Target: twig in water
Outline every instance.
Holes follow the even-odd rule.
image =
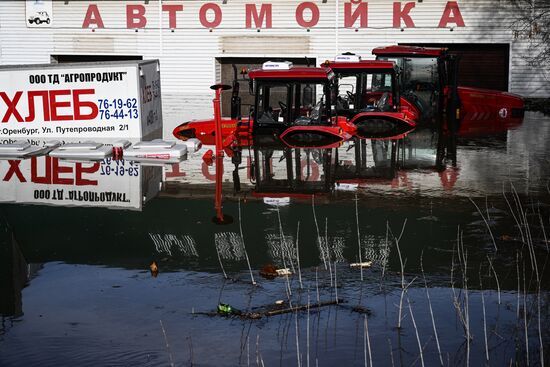
[[[328,218],[325,218],[325,248],[326,248],[325,252],[327,256],[327,260],[330,278],[330,285],[332,288],[333,282],[332,268],[330,264],[331,262],[331,258],[330,249],[328,243]]]
[[[497,287],[498,303],[500,306],[501,302],[501,298],[500,285],[499,281],[498,276],[491,260],[487,254],[487,257],[490,267],[495,277]]]
[[[423,267],[423,251],[422,251],[420,259],[420,263],[423,279],[424,281],[426,294],[428,302],[429,308],[432,324],[433,329],[439,356],[441,366],[443,367],[445,365],[444,364],[441,352],[439,340],[435,322],[432,306],[427,284]]]
[[[190,363],[191,367],[194,366],[194,354],[193,349],[192,338],[193,337],[189,336],[190,355]]]
[[[324,264],[325,270],[327,269],[327,266],[324,252],[324,248],[321,242],[321,239],[320,232],[316,215],[314,197],[314,195],[312,195],[312,207],[313,215],[317,233],[317,240],[319,244],[322,259]]]
[[[503,187],[503,195],[511,213],[513,217],[520,232],[522,239],[523,244],[525,241],[525,239],[522,226],[521,226],[517,217],[506,194],[504,188],[504,184]]]
[[[310,299],[309,288],[308,286],[307,295],[307,306],[308,304],[307,313],[307,319],[306,324],[307,328],[306,333],[306,366],[309,367],[310,363]]]
[[[539,350],[540,360],[541,366],[544,366],[544,348],[542,336],[541,319],[541,289],[540,284],[539,282],[537,293],[537,297],[538,319],[538,330],[539,342],[539,346],[540,352]]]
[[[478,212],[482,218],[486,225],[492,240],[495,250],[496,251],[498,250],[493,234],[491,229],[487,220],[479,208],[477,204],[473,201],[471,197],[469,197],[469,199],[476,208]]]
[[[383,259],[381,276],[380,281],[380,288],[382,291],[382,286],[385,279],[385,273],[387,260],[389,257],[389,251],[390,253],[388,238],[389,228],[389,224],[387,220],[386,223],[386,230],[385,243]]]
[[[277,213],[279,225],[281,242],[281,253],[283,262],[283,266],[286,268],[287,267],[285,257],[286,250],[287,248],[282,227],[282,223],[281,221],[279,207],[277,207]],[[287,287],[287,297],[290,305],[292,308],[292,299],[291,301],[292,292],[290,284],[289,276],[287,273],[285,276]],[[292,260],[289,255],[289,260],[291,264],[292,265]],[[293,269],[293,273],[295,273],[294,267],[292,266]]]
[[[295,312],[295,336],[296,346],[297,366],[300,367],[301,367],[300,349],[299,338],[298,318],[298,312]],[[308,305],[308,313],[309,311],[309,303]]]
[[[337,271],[336,260],[334,263],[334,282],[335,296],[336,304],[338,304],[338,293],[337,276]]]
[[[482,304],[483,320],[484,337],[486,361],[488,365],[489,363],[489,352],[487,334],[486,310],[485,305],[483,287],[481,279],[481,271],[480,272],[480,287]],[[481,270],[481,266],[480,269]]]
[[[360,237],[359,221],[358,210],[358,201],[357,192],[355,195],[355,209],[356,219],[357,235],[358,247],[359,263],[362,263],[362,251]],[[362,282],[363,280],[363,268],[364,267],[360,266],[360,278]]]
[[[524,285],[523,283],[524,288],[523,299],[524,323],[525,340],[526,358],[526,365],[529,366],[529,351],[528,330],[527,309],[526,301],[527,289],[526,283],[525,268],[525,262],[523,262],[523,279]]]
[[[215,241],[215,246],[220,266],[224,276],[224,279],[228,279],[228,277],[223,266],[219,251],[218,247],[216,242]]]
[[[548,240],[546,234],[545,228],[542,217],[540,211],[540,204],[538,207],[538,215],[540,223],[541,228],[543,233],[543,236],[546,248],[546,251],[549,252]]]
[[[316,289],[317,303],[320,303],[320,296],[318,282],[318,267],[315,267],[315,271],[316,285]]]
[[[399,329],[401,328],[402,314],[402,307],[405,290],[404,264],[402,256],[399,245],[399,242],[403,234],[407,221],[407,219],[405,219],[403,225],[401,232],[401,233],[397,239],[394,235],[394,237],[399,258],[400,262],[401,270],[401,288],[402,288],[400,297],[399,308],[398,321],[397,328]]]
[[[239,197],[238,205],[239,223],[240,233],[242,244],[244,251],[248,267],[250,272],[251,280],[252,284],[256,286],[256,283],[252,272],[250,263],[248,255],[246,250],[242,227],[241,210],[241,204],[240,199]]]
[[[170,362],[170,366],[174,367],[174,363],[172,354],[168,340],[167,336],[162,320],[159,320],[164,337],[166,345],[167,350],[169,355]]]
[[[411,318],[415,332],[418,345],[419,349],[421,364],[424,367],[423,349],[420,340],[418,330],[414,317],[412,310],[412,307],[410,301],[408,296],[407,299]]]
[[[296,255],[297,261],[298,275],[299,279],[300,289],[303,289],[302,279],[301,272],[300,264],[299,247],[299,236],[300,222],[299,220],[297,224],[296,243]]]
[[[365,336],[368,349],[369,365],[370,366],[372,367],[373,366],[372,359],[372,355],[370,341],[368,325],[367,315],[364,315],[364,322]],[[366,354],[365,356],[365,366],[366,364]]]
[[[387,338],[387,339],[389,346],[390,351],[391,363],[392,367],[396,366],[395,365],[394,363],[393,350],[390,338]]]

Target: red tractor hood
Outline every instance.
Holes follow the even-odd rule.
[[[182,123],[173,130],[173,135],[177,138],[184,141],[190,138],[197,138],[205,145],[215,145],[215,123],[214,119],[206,119],[204,120],[194,120]],[[226,138],[237,131],[238,123],[238,119],[222,118],[222,140]],[[242,131],[243,138],[247,139],[249,138],[248,129],[248,119],[243,119],[241,123]]]
[[[457,89],[461,107],[459,113],[460,125],[459,134],[472,133],[481,130],[488,132],[498,131],[520,125],[523,120],[525,107],[523,99],[519,96],[511,93],[485,89],[459,86]]]

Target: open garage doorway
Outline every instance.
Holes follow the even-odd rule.
[[[223,84],[232,85],[235,77],[235,70],[237,75],[237,79],[239,83],[241,102],[241,116],[248,116],[250,109],[254,104],[254,96],[249,93],[249,81],[248,74],[242,74],[243,69],[247,71],[261,68],[263,63],[267,61],[281,60],[290,61],[293,65],[306,66],[308,65],[312,67],[316,66],[316,59],[303,57],[299,58],[277,57],[221,57],[216,59],[217,80]],[[232,90],[222,91],[222,116],[229,117],[231,110],[231,98]]]
[[[451,54],[455,54],[459,56],[459,76],[458,74],[459,85],[473,87],[491,89],[503,91],[508,91],[509,79],[510,44],[470,44],[422,43],[407,43],[402,45],[408,45],[428,47],[446,47]]]

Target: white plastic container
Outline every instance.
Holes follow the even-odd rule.
[[[74,160],[100,160],[111,157],[113,148],[104,144],[95,142],[85,142],[83,143],[69,143],[61,146],[53,150],[49,153],[50,156],[58,158]]]
[[[32,145],[28,142],[24,141],[15,141],[14,143],[8,144],[0,144],[0,159],[14,159],[18,158],[22,159],[27,158],[32,156],[43,155],[47,154],[51,150],[55,148],[61,144],[57,141],[47,142],[41,147],[36,145]]]
[[[202,147],[202,142],[199,140],[195,138],[190,138],[183,142],[183,144],[187,146],[188,150],[188,152],[193,153],[194,153],[201,149]]]
[[[160,139],[158,139],[151,141],[145,141],[139,142],[124,150],[123,155],[124,159],[133,160],[140,162],[145,161],[155,161],[170,163],[176,163],[185,159],[187,155],[187,146],[183,144],[178,144],[174,142],[165,141]]]

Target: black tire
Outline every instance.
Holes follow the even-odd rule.
[[[36,25],[37,23],[37,25],[42,23],[40,19],[39,18],[35,18],[34,21]]]
[[[30,19],[28,20],[29,24],[33,24],[34,20],[32,19]]]
[[[50,18],[46,19],[46,23],[49,24],[50,24],[50,19],[48,19]]]

